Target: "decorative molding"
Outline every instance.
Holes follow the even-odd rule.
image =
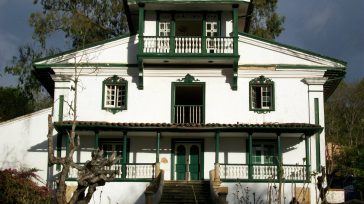
[[[256,78],[255,78],[249,82],[249,84],[256,85],[273,85],[274,82],[270,79],[265,77],[262,75],[260,76]]]
[[[178,82],[191,83],[195,82],[199,82],[201,80],[196,79],[196,78],[188,73],[185,77],[177,80]]]

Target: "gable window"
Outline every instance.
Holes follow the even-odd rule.
[[[127,82],[126,80],[115,75],[113,76],[108,78],[103,81],[103,99],[102,103],[103,109],[116,113],[116,112],[127,109]]]
[[[249,86],[250,84],[250,110],[257,111],[273,111],[274,109],[274,83],[270,79],[263,77],[265,76],[261,76],[259,77],[254,79],[250,81]]]

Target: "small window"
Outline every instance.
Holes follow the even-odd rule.
[[[274,83],[270,79],[263,77],[265,76],[261,76],[259,77],[254,79],[250,81],[250,110],[257,111],[273,111],[274,109]]]
[[[115,75],[112,77],[108,78],[103,81],[103,98],[102,105],[103,109],[116,113],[116,112],[127,109],[127,82],[126,80]]]

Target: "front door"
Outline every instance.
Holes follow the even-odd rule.
[[[176,159],[175,157],[176,165],[176,179],[179,180],[199,180],[200,178],[200,172],[201,150],[201,145],[198,143],[177,143],[176,146],[175,151]]]

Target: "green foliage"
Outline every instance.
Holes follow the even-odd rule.
[[[0,193],[1,203],[7,204],[8,203],[28,204],[29,203],[50,203],[50,193],[48,189],[44,186],[39,186],[33,181],[38,179],[38,176],[36,174],[37,170],[35,169],[23,170],[19,171],[15,169],[6,169],[0,171]]]
[[[277,37],[284,30],[283,25],[284,21],[284,17],[279,15],[276,11],[277,7],[277,4],[278,0],[255,0],[253,1],[254,9],[252,15],[252,19],[249,32],[254,35],[255,35],[268,39],[273,39]]]
[[[15,88],[6,88],[0,87],[0,121],[3,121],[19,116],[29,113],[32,110],[31,105],[29,102],[29,98],[22,93],[19,89]]]
[[[127,24],[124,12],[123,1],[117,0],[105,0],[101,1],[89,0],[39,0],[41,1],[35,0],[34,4],[40,4],[44,11],[32,13],[29,20],[30,24],[34,29],[33,36],[43,47],[45,47],[47,38],[52,34],[57,32],[61,32],[65,34],[65,38],[72,40],[74,48],[83,44],[83,42],[88,43],[95,42],[117,36],[126,32],[127,30]]]
[[[36,100],[31,100],[22,90],[18,88],[6,87],[0,87],[0,122],[4,121],[23,115],[42,109],[50,106],[50,100],[47,98],[39,98]]]

